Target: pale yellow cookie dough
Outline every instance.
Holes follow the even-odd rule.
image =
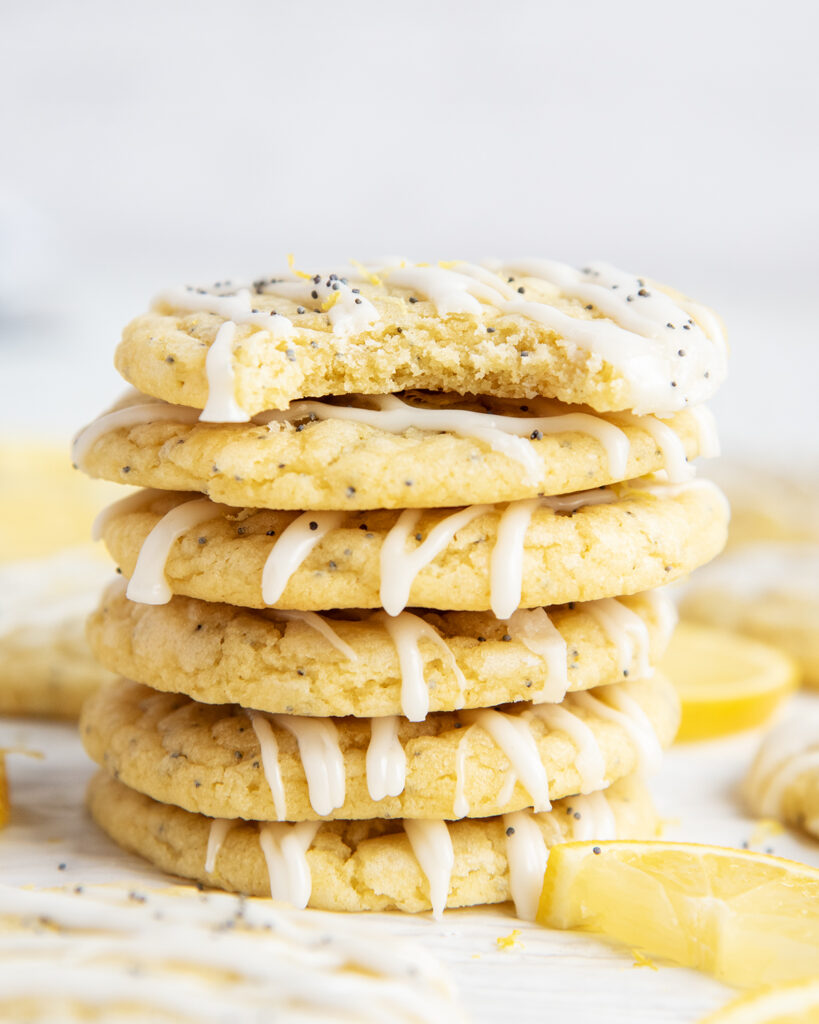
[[[108,429],[77,458],[81,469],[94,477],[141,486],[202,492],[221,503],[278,509],[360,509],[451,506],[511,500],[587,489],[641,476],[665,467],[665,455],[645,426],[608,414],[605,421],[623,430],[630,450],[625,472],[613,472],[601,441],[575,428],[526,440],[541,467],[533,477],[524,463],[491,448],[488,442],[445,432],[410,428],[400,433],[342,419],[308,420],[306,412],[301,422],[231,424],[161,420]],[[591,410],[549,403],[548,412],[535,412],[529,404],[499,401],[458,401],[457,396],[424,395],[424,406],[461,408],[500,415],[528,417],[589,414]],[[683,411],[664,423],[689,460],[700,454],[700,433],[695,415]],[[143,396],[130,396],[115,409],[146,402]],[[367,398],[361,398],[354,404],[367,409]],[[158,406],[164,417],[171,406]]]
[[[79,727],[88,755],[127,785],[158,800],[215,817],[276,820],[278,816],[265,768],[252,716],[236,705],[203,705],[183,695],[156,692],[143,685],[123,679],[102,689],[85,704]],[[533,806],[533,798],[518,778],[509,792],[507,775],[513,764],[485,729],[456,712],[432,714],[417,724],[398,719],[398,738],[406,755],[407,773],[403,793],[376,801],[368,793],[366,757],[372,734],[371,719],[333,719],[346,775],[344,804],[324,815],[313,808],[299,746],[291,732],[272,719],[286,807],[281,810],[282,819],[294,821],[323,818],[454,818],[458,767],[458,748],[465,735],[460,776],[471,817],[483,817]],[[584,788],[578,746],[566,732],[552,729],[534,715],[528,722],[554,799],[579,792]],[[562,704],[590,727],[605,764],[605,785],[637,769],[641,755],[632,734],[620,723],[578,705],[570,693]],[[648,680],[616,684],[640,705],[662,746],[669,745],[679,725],[679,701],[672,685],[660,675]],[[507,713],[515,719],[527,710],[526,705],[513,705]],[[610,686],[593,692],[604,701]]]
[[[745,544],[731,550],[693,579],[684,592],[680,606],[686,617],[743,633],[783,649],[799,662],[806,685],[819,687],[819,544],[784,541]]]
[[[259,896],[270,895],[269,875],[259,843],[258,825],[254,822],[240,822],[227,834],[211,873],[204,870],[211,821],[207,817],[154,801],[100,772],[93,778],[87,795],[92,817],[118,844],[140,855],[166,872],[232,891]],[[419,913],[430,909],[429,886],[399,821],[323,822],[305,857],[312,876],[311,907],[337,911],[394,910]],[[466,819],[448,824],[455,858],[446,905],[450,907],[501,903],[511,899],[505,828],[502,818]],[[645,786],[634,778],[623,778],[605,793],[616,823],[618,838],[652,838],[657,834],[658,820]],[[570,797],[555,804],[552,811],[533,816],[548,846],[571,839],[577,826]]]
[[[92,652],[108,669],[161,690],[181,692],[206,703],[236,703],[266,711],[304,715],[377,716],[401,714],[401,675],[396,648],[384,624],[383,613],[361,612],[361,621],[327,615],[323,619],[357,657],[351,658],[304,620],[288,621],[271,613],[175,596],[168,605],[152,606],[126,600],[121,585],[113,584],[89,619],[88,636]],[[530,651],[515,628],[487,613],[416,611],[444,639],[467,683],[462,694],[451,663],[439,644],[423,636],[418,644],[432,711],[450,711],[460,707],[486,707],[512,701],[529,700],[551,683],[548,660]],[[548,616],[566,644],[566,673],[570,690],[579,690],[637,677],[639,644],[631,644],[630,659],[622,664],[616,643],[583,604],[548,609]],[[644,623],[648,639],[648,661],[653,665],[665,651],[675,614],[668,598],[658,594],[639,594],[619,601]]]
[[[420,289],[390,284],[390,272],[356,283],[362,301],[373,304],[376,323],[334,328],[331,290],[314,300],[281,298],[263,281],[238,303],[256,322],[247,322],[243,314],[196,311],[197,304],[214,307],[203,290],[179,289],[159,297],[153,311],[139,316],[126,327],[116,354],[116,366],[124,378],[144,393],[175,403],[204,408],[209,394],[205,358],[228,314],[239,320],[231,347],[234,398],[248,416],[273,408],[284,409],[294,399],[346,393],[390,393],[410,388],[486,394],[513,398],[552,397],[571,404],[586,404],[599,411],[626,410],[667,414],[709,399],[725,376],[725,348],[714,315],[677,296],[652,340],[632,333],[628,322],[665,289],[628,274],[600,299],[617,307],[615,315],[606,315],[590,300],[574,298],[540,278],[522,273],[499,285],[507,294],[505,302],[475,301],[473,311],[446,311],[446,302],[431,301]],[[568,318],[550,327],[519,311],[524,303]],[[602,326],[618,355],[618,365],[606,359],[596,340],[581,341]],[[269,318],[274,311],[292,322],[283,335],[271,333],[283,321]],[[240,286],[214,287],[217,295],[236,294]],[[325,290],[329,278],[317,278],[317,289]],[[626,343],[634,355],[622,365]]]
[[[719,491],[711,484],[696,481],[688,485],[615,485],[615,502],[585,506],[570,515],[543,506],[535,511],[525,537],[521,607],[532,607],[621,595],[647,590],[674,580],[715,556],[724,545],[729,509]],[[184,532],[172,546],[164,574],[173,593],[248,607],[265,607],[261,591],[262,569],[280,534],[295,518],[293,513],[214,506],[214,518]],[[379,555],[384,538],[400,517],[396,511],[345,514],[340,526],[326,534],[291,576],[275,608],[292,609],[372,608],[381,606]],[[459,530],[444,550],[417,574],[410,588],[409,606],[459,610],[490,609],[490,565],[502,511],[488,511]],[[145,508],[113,514],[102,532],[107,548],[126,576],[132,575],[142,543],[164,514],[192,496],[188,494],[148,492]],[[449,511],[423,511],[409,538],[406,551],[413,551]]]
[[[763,818],[776,818],[819,839],[819,709],[815,709],[791,716],[768,733],[762,743],[744,783],[744,793],[747,804],[752,813]]]

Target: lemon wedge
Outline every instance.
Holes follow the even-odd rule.
[[[560,929],[578,929],[598,933],[652,956],[709,972],[728,984],[746,988],[792,981],[816,974],[819,964],[819,870],[799,863],[754,852],[696,844],[614,841],[565,843],[555,846],[550,853],[537,918],[541,924]]]
[[[788,655],[777,648],[729,631],[683,621],[677,628],[659,669],[674,682],[682,702],[682,718],[677,740],[706,739],[753,727],[764,723],[777,707],[799,684],[800,674],[797,663]]]
[[[816,1024],[819,1020],[819,977],[781,986],[768,987],[738,998],[702,1020],[698,1024]]]

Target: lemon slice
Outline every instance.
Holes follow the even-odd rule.
[[[702,1019],[698,1024],[815,1024],[819,1019],[819,977],[791,984],[766,988],[734,1000],[724,1007]]]
[[[777,648],[729,631],[683,621],[677,628],[659,669],[673,680],[682,701],[682,718],[677,740],[706,739],[757,726],[766,721],[783,699],[798,686],[800,675],[797,663],[788,655]]]
[[[550,927],[580,929],[602,934],[652,956],[664,958],[676,964],[705,970],[732,986],[747,987],[786,982],[815,975],[819,966],[819,870],[796,862],[752,852],[695,844],[614,841],[566,843],[553,847],[546,870],[537,921]]]

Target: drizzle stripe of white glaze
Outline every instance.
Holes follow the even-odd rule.
[[[490,565],[490,602],[492,611],[498,619],[508,619],[521,603],[525,539],[532,517],[540,502],[539,498],[510,502],[501,515],[497,528],[496,541],[491,554]]]
[[[664,467],[671,483],[679,483],[692,479],[695,471],[693,466],[687,461],[684,445],[677,433],[655,416],[647,415],[639,417],[626,413],[621,413],[617,415],[619,421],[645,431],[653,438],[662,455]]]
[[[206,356],[206,374],[208,382],[208,396],[206,404],[199,418],[204,422],[248,422],[249,415],[240,407],[235,397],[235,378],[233,352],[233,345],[237,325],[231,320],[227,320],[219,328]]]
[[[321,823],[305,821],[294,824],[279,822],[259,822],[259,841],[267,865],[272,898],[290,904],[299,909],[306,908],[312,889],[312,878],[306,855]]]
[[[768,817],[777,817],[781,814],[783,797],[791,783],[814,764],[819,768],[819,714],[813,713],[798,717],[792,716],[775,727],[766,737],[757,754],[748,776],[745,787],[755,812]]]
[[[671,639],[678,620],[678,612],[675,604],[663,590],[656,589],[649,591],[643,592],[642,597],[650,603],[654,617],[656,627],[660,630],[661,643],[664,647]]]
[[[404,819],[404,828],[412,850],[428,882],[433,915],[435,919],[440,919],[445,908],[454,864],[454,853],[447,825],[444,821],[421,819]]]
[[[103,414],[82,429],[75,438],[72,447],[72,456],[74,464],[81,468],[86,455],[97,440],[108,432],[147,423],[166,422],[194,423],[199,417],[198,410],[162,402],[152,402],[135,404]]]
[[[380,558],[381,583],[380,594],[382,607],[390,615],[396,616],[404,609],[409,601],[412,584],[419,572],[427,565],[450,543],[457,531],[475,519],[493,510],[494,505],[475,505],[460,510],[448,516],[433,527],[426,539],[411,552],[407,552],[406,545],[409,534],[421,517],[421,510],[413,509],[404,510],[382,543]]]
[[[404,791],[406,780],[406,756],[398,736],[398,716],[393,716],[370,718],[371,730],[371,737],[366,756],[366,775],[369,794],[372,800],[379,801],[388,796],[397,796]]]
[[[464,314],[480,317],[483,312],[483,302],[500,307],[505,297],[498,290],[473,277],[440,267],[398,267],[386,270],[382,275],[391,285],[416,291],[435,305],[437,313],[442,316]]]
[[[293,401],[287,410],[265,412],[254,417],[253,422],[264,425],[273,422],[294,422],[308,418],[319,420],[342,420],[359,423],[391,433],[401,433],[411,428],[433,432],[443,431],[482,441],[493,449],[521,463],[526,469],[529,482],[536,482],[542,474],[542,464],[531,442],[532,433],[551,434],[575,432],[593,436],[605,449],[610,471],[615,480],[625,475],[630,447],[628,438],[619,427],[600,417],[585,413],[521,417],[458,409],[426,408],[404,402],[394,395],[367,396],[367,400],[377,405],[376,410],[312,400]]]
[[[329,623],[326,618],[314,612],[302,611],[289,611],[274,609],[267,609],[264,613],[274,621],[280,620],[288,622],[293,621],[302,622],[318,633],[325,639],[337,650],[346,656],[349,660],[358,661],[358,653],[339,636]]]
[[[531,652],[540,657],[546,662],[547,670],[546,682],[541,690],[529,696],[532,702],[559,702],[565,697],[568,686],[567,647],[566,642],[543,608],[519,609],[507,619],[507,631],[514,639],[519,641]]]
[[[469,815],[470,805],[465,793],[466,773],[466,767],[468,759],[468,752],[469,738],[474,726],[469,726],[464,729],[457,746],[455,757],[455,793],[453,803],[453,812],[456,819]]]
[[[782,763],[774,770],[764,786],[761,807],[763,815],[769,817],[777,817],[781,815],[784,797],[785,793],[791,784],[807,772],[815,771],[819,773],[819,748],[811,751],[803,751],[793,755],[791,759]]]
[[[541,829],[530,813],[525,810],[503,815],[502,822],[505,835],[506,854],[508,866],[510,892],[518,917],[532,922],[535,918],[549,853]]]
[[[501,788],[498,793],[497,804],[501,807],[508,803],[511,798],[518,780],[517,774],[512,767],[506,773]]]
[[[265,283],[262,287],[263,294],[281,296],[308,304],[318,301],[320,310],[327,313],[335,333],[342,336],[355,332],[361,332],[380,319],[378,311],[365,297],[356,292],[340,277],[353,277],[353,272],[345,272],[341,275],[314,275],[308,279],[288,275],[283,279]]]
[[[579,692],[572,695],[574,702],[596,716],[617,724],[626,731],[636,747],[638,758],[638,770],[644,772],[653,772],[657,770],[662,758],[662,749],[651,723],[637,702],[627,694],[623,693],[621,685],[607,688],[607,702],[588,692]]]
[[[346,784],[344,760],[339,744],[338,731],[332,719],[324,717],[310,717],[273,713],[270,717],[275,724],[291,733],[297,740],[301,761],[307,782],[310,802],[313,810],[323,817],[344,804]]]
[[[455,677],[459,688],[459,707],[463,703],[466,681],[449,646],[432,626],[416,615],[404,611],[393,617],[379,611],[370,619],[383,624],[396,648],[401,676],[401,705],[403,714],[409,721],[423,721],[429,712],[429,693],[423,670],[424,665],[419,646],[420,638],[427,638],[439,647]]]
[[[688,412],[694,419],[697,425],[698,437],[698,452],[700,457],[711,458],[719,456],[721,452],[721,448],[715,418],[711,410],[706,405],[699,405],[688,408]]]
[[[144,510],[152,502],[168,493],[161,490],[148,488],[136,492],[116,501],[102,509],[94,519],[91,530],[92,540],[99,541],[102,537],[106,527],[112,520],[132,512]]]
[[[270,789],[277,817],[280,821],[286,818],[286,799],[279,761],[278,745],[271,724],[264,715],[254,710],[246,710],[259,743],[262,768]]]
[[[572,823],[572,841],[607,840],[617,839],[617,829],[615,817],[610,807],[604,791],[598,791],[583,795],[579,795],[571,797]],[[580,817],[574,817],[578,813]]]
[[[134,570],[129,581],[126,593],[130,600],[145,604],[156,605],[168,603],[173,595],[165,577],[165,566],[173,544],[188,530],[202,523],[219,517],[221,513],[220,506],[207,499],[195,499],[176,506],[160,519],[142,543]]]
[[[617,647],[619,675],[631,674],[633,678],[641,679],[650,677],[653,673],[649,658],[650,639],[647,625],[640,616],[622,604],[614,597],[585,602],[584,609],[601,627],[609,639]]]
[[[475,709],[460,712],[461,720],[469,724],[477,725],[487,732],[508,759],[517,775],[531,797],[535,811],[548,811],[551,807],[549,796],[549,781],[536,742],[527,722],[515,716],[505,714],[492,709]]]
[[[213,873],[218,854],[228,834],[237,823],[235,819],[213,819],[210,825],[204,870],[209,874]]]
[[[280,534],[265,562],[262,575],[262,597],[266,604],[274,604],[282,595],[292,575],[326,534],[336,528],[344,518],[345,513],[336,511],[305,512],[292,521]],[[311,528],[312,523],[316,524],[315,528]]]
[[[605,784],[605,762],[598,742],[589,726],[564,705],[541,704],[533,707],[524,715],[537,717],[551,730],[565,732],[577,748],[575,763],[581,780],[581,793],[588,793],[602,788]]]
[[[190,288],[177,288],[169,289],[160,294],[155,301],[172,307],[190,312],[209,312],[235,324],[251,324],[261,327],[270,333],[275,339],[286,339],[293,335],[293,324],[286,316],[261,311],[253,312],[254,307],[250,290],[246,287],[241,287],[233,294],[221,295]]]

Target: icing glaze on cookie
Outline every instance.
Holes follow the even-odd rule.
[[[306,854],[320,826],[318,821],[306,821],[294,824],[275,822],[259,823],[259,840],[268,869],[271,897],[303,910],[309,901],[312,885],[311,871],[306,858]]]
[[[781,818],[783,814],[783,804],[786,791],[799,777],[808,772],[819,772],[819,714],[815,713],[792,717],[781,723],[766,736],[758,752],[745,783],[745,793],[753,811],[765,817]]]
[[[290,523],[280,535],[266,560],[262,575],[262,599],[268,604],[274,604],[281,596],[291,576],[325,535],[338,526],[344,518],[344,512],[305,512]]]
[[[529,811],[517,811],[502,816],[505,838],[505,849],[508,866],[510,892],[518,918],[534,921],[537,909],[548,859],[548,849],[541,830]]]
[[[279,762],[278,744],[270,722],[262,713],[249,709],[247,713],[260,746],[260,756],[263,773],[270,789],[277,817],[280,821],[286,819],[287,813],[286,797]]]
[[[635,674],[637,678],[648,678],[653,672],[649,659],[650,639],[647,626],[641,618],[614,598],[607,598],[588,602],[584,607],[618,649],[620,674],[624,676],[629,674],[628,666],[635,662]]]
[[[270,715],[273,722],[293,735],[297,740],[301,762],[307,782],[311,806],[318,815],[327,815],[344,803],[346,786],[344,760],[339,743],[338,732],[332,718],[310,717],[281,714]]]
[[[237,822],[233,819],[221,819],[217,818],[212,820],[210,827],[206,852],[205,871],[209,873],[213,872],[215,867],[216,859],[227,836]]]
[[[528,718],[539,718],[550,730],[565,732],[577,747],[576,763],[581,782],[581,793],[586,793],[601,789],[605,784],[605,764],[601,749],[592,731],[585,722],[564,705],[543,705],[533,706],[530,711],[525,713]]]
[[[534,737],[526,721],[518,716],[508,715],[493,709],[473,709],[461,713],[461,718],[465,723],[477,725],[488,733],[509,760],[515,772],[531,797],[535,811],[550,811],[549,782]]]
[[[604,701],[600,696],[585,692],[579,692],[572,695],[575,704],[593,714],[618,724],[628,733],[638,752],[640,768],[642,772],[653,772],[658,769],[662,756],[662,748],[653,727],[642,709],[628,694],[622,692],[622,687],[612,686]]]
[[[440,919],[445,908],[454,862],[454,853],[451,839],[446,822],[438,820],[414,819],[405,819],[404,828],[411,847],[422,870],[428,881],[430,898],[434,918]]]
[[[366,775],[369,795],[376,802],[388,796],[397,796],[403,792],[406,782],[406,756],[398,736],[398,716],[393,716],[371,719],[371,739],[366,756]]]

